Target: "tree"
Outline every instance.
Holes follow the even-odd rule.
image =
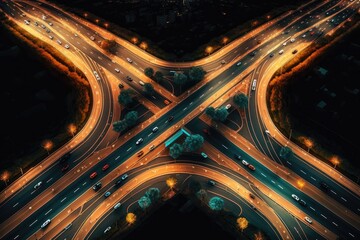
[[[248,227],[248,222],[246,218],[242,217],[241,217],[237,219],[237,222],[238,226],[241,230],[241,232]]]
[[[137,122],[138,116],[138,112],[136,111],[132,111],[128,112],[125,116],[125,120],[128,126],[132,126],[136,124]]]
[[[128,126],[127,122],[125,121],[127,120],[119,120],[121,121],[117,121],[113,123],[113,130],[117,132],[120,132],[125,130]]]
[[[106,39],[102,41],[101,42],[100,47],[105,50],[113,54],[116,54],[117,46],[117,44],[115,40],[114,39],[110,40]]]
[[[211,107],[207,107],[205,111],[205,114],[209,116],[209,117],[213,119],[215,115],[215,108],[210,106]]]
[[[280,150],[280,154],[279,152],[280,157],[284,159],[284,160],[288,160],[293,154],[292,149],[287,146],[284,147],[283,146]]]
[[[144,90],[147,94],[152,95],[153,95],[155,91],[154,92],[154,88],[152,84],[150,83],[145,83],[144,86]]]
[[[159,71],[156,71],[154,76],[156,81],[159,82],[161,82],[163,79],[163,73]]]
[[[170,156],[175,159],[176,159],[182,154],[183,150],[183,148],[181,144],[175,143],[170,147],[169,152]]]
[[[159,200],[160,198],[160,192],[159,188],[150,188],[146,191],[145,196],[146,197],[147,197],[152,201],[150,202],[155,202]]]
[[[204,71],[202,67],[192,67],[189,71],[189,76],[190,80],[197,82],[201,81],[203,79],[206,72]]]
[[[149,77],[150,78],[152,78],[154,74],[154,72],[153,68],[149,67],[145,68],[144,71],[145,75]]]
[[[131,89],[130,88],[128,89],[122,90],[119,95],[118,98],[118,102],[121,104],[126,105],[124,106],[128,105],[133,102],[133,95],[136,93]]]
[[[130,212],[130,214],[129,212],[126,216],[126,222],[130,224],[133,224],[136,220],[136,215],[135,214]]]
[[[180,87],[186,83],[187,81],[187,77],[186,75],[182,73],[177,73],[177,71],[174,75],[174,83],[180,86]]]
[[[242,108],[247,108],[248,106],[248,97],[243,93],[238,93],[240,94],[236,94],[233,98],[234,103],[239,107]]]
[[[217,211],[223,210],[224,204],[224,202],[222,198],[218,197],[212,197],[209,202],[209,206],[212,210]]]
[[[174,187],[177,183],[177,179],[173,177],[171,177],[167,179],[166,182],[167,186],[171,189],[175,188]]]
[[[218,120],[222,122],[224,122],[227,118],[229,114],[227,110],[223,105],[222,107],[221,107],[217,109],[216,109],[215,113],[214,120]]]
[[[139,206],[144,210],[145,210],[151,205],[151,201],[150,198],[146,197],[147,196],[142,196],[138,201]]]
[[[183,146],[186,150],[191,152],[194,151],[198,150],[203,144],[204,143],[204,139],[201,135],[197,134],[192,134],[194,135],[187,136],[183,144]]]

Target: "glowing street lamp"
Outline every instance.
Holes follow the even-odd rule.
[[[304,143],[307,147],[308,149],[308,153],[310,149],[314,146],[314,142],[310,139],[309,138],[305,138],[304,141]]]
[[[10,176],[10,173],[8,171],[4,171],[1,176],[1,181],[2,179],[5,183],[7,187],[7,182]]]
[[[303,180],[299,180],[298,179],[297,184],[301,190],[305,185],[305,182]]]
[[[132,44],[137,44],[138,42],[138,38],[134,37],[130,40],[134,43]]]
[[[166,182],[167,186],[171,189],[173,189],[177,182],[177,179],[176,179],[172,177],[171,177],[167,179]]]
[[[223,45],[226,45],[228,43],[229,39],[228,37],[223,37],[222,41]]]
[[[128,213],[126,216],[126,222],[129,224],[133,224],[136,220],[136,215],[133,213]]]
[[[49,140],[45,140],[42,145],[42,146],[47,152],[49,156],[49,151],[51,150],[53,146],[53,142]]]
[[[146,50],[148,46],[146,42],[141,42],[140,47],[141,48],[145,50]]]
[[[106,28],[107,29],[109,25],[108,23],[104,23],[104,25]]]
[[[76,133],[77,129],[75,124],[71,123],[70,125],[69,123],[68,130],[71,135],[72,133],[73,138],[75,133]]]
[[[207,47],[206,47],[205,51],[209,56],[213,51],[213,47],[209,46]]]
[[[86,13],[84,13],[84,16],[87,17],[89,15]]]
[[[99,19],[97,19],[95,20],[97,24],[99,23]]]
[[[330,160],[334,165],[334,169],[336,169],[336,167],[339,163],[340,165],[340,160],[337,156],[333,156]]]

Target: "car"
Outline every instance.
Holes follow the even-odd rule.
[[[105,234],[109,232],[111,229],[110,225],[109,227],[107,227],[104,231]]]
[[[77,37],[79,36],[75,33],[74,36]]]
[[[149,148],[150,152],[151,151],[155,149],[155,145],[151,145]]]
[[[287,44],[287,42],[285,42],[281,45],[286,46]]]
[[[126,78],[128,81],[132,81],[132,78],[130,76],[126,76]]]
[[[249,164],[246,160],[242,160],[241,162],[244,166],[248,166]]]
[[[213,180],[208,180],[208,184],[212,186],[215,186],[216,184],[217,183]]]
[[[95,40],[94,36],[90,36],[90,38],[93,42]]]
[[[248,167],[250,170],[255,171],[255,167],[253,165],[249,164]]]
[[[312,220],[307,216],[306,215],[304,219],[309,223],[312,224]]]
[[[306,203],[302,198],[299,202],[301,205],[306,206]]]
[[[137,153],[137,156],[140,157],[145,153],[142,151],[141,151]]]
[[[118,87],[119,85],[119,88],[124,88],[124,85],[121,83],[119,83]]]
[[[67,44],[65,44],[65,48],[68,49],[69,49],[69,45]]]
[[[45,29],[46,28],[45,25],[41,24],[41,28]]]
[[[291,196],[294,200],[299,201],[300,199],[297,195],[293,194]]]
[[[261,44],[261,40],[259,40],[258,39],[257,44]]]
[[[144,82],[140,80],[139,83],[142,87],[143,86],[146,84]]]
[[[35,26],[38,26],[38,22],[36,20],[34,23]]]
[[[38,189],[42,184],[42,181],[38,182],[38,183],[34,185],[34,189]]]
[[[126,58],[126,60],[130,63],[134,62],[129,58]]]
[[[169,100],[165,99],[164,102],[166,105],[170,104]]]
[[[270,131],[267,129],[266,128],[265,133],[268,135],[270,135]]]
[[[275,56],[274,55],[274,53],[272,53],[268,56],[271,57]]]
[[[234,154],[234,156],[237,160],[241,160],[242,157],[240,156],[242,155]]]
[[[320,186],[322,190],[327,191],[329,190],[329,186],[324,182],[320,182]]]
[[[292,54],[295,54],[299,51],[296,49],[292,51]]]
[[[93,184],[93,187],[92,187],[94,191],[95,191],[99,190],[102,186],[102,183],[101,182],[97,182],[94,186]]]
[[[119,203],[115,204],[113,208],[116,209],[118,209],[121,205],[120,201]]]
[[[225,107],[226,110],[227,108],[227,110],[231,108],[231,104],[227,104]]]
[[[46,32],[48,33],[52,32],[48,29],[46,29]]]
[[[53,26],[53,23],[49,22],[48,24],[51,26]]]
[[[221,64],[225,64],[226,62],[227,61],[223,60],[222,59]]]
[[[152,131],[153,132],[154,132],[158,131],[158,127],[157,126],[153,128]]]
[[[116,68],[115,69],[115,70],[118,74],[120,71],[120,70]]]
[[[173,120],[174,118],[174,116],[170,116],[168,119],[169,122]]]
[[[306,34],[305,34],[301,36],[303,37],[301,38],[305,38],[306,36]]]
[[[243,63],[241,61],[236,64],[238,66],[239,66]]]
[[[69,164],[67,164],[63,166],[61,170],[63,172],[67,171],[69,168]]]
[[[52,39],[53,39],[53,36],[49,35],[49,38]]]
[[[201,154],[203,158],[207,158],[208,157],[206,153],[202,152],[201,153]]]
[[[289,41],[292,43],[295,42],[295,38],[293,38]]]
[[[291,31],[287,30],[286,29],[285,34],[287,34]]]
[[[279,52],[279,56],[280,55],[284,53],[284,50],[282,48]]]
[[[97,175],[97,172],[93,172],[90,176],[90,179],[94,179]]]
[[[44,227],[48,226],[49,223],[50,225],[51,219],[47,219],[41,226],[41,228],[46,228]]]
[[[103,171],[107,170],[109,168],[109,164],[105,164],[102,168]]]
[[[251,55],[252,57],[256,55],[256,52],[254,51],[250,53],[250,57]]]
[[[249,197],[253,199],[255,199],[255,195],[251,193],[249,193]]]
[[[109,192],[108,190],[106,193],[105,191],[104,197],[106,197],[106,198],[110,196],[111,194],[110,190]]]
[[[136,145],[138,145],[142,143],[143,142],[143,138],[139,138],[136,142]]]
[[[57,43],[60,45],[63,43],[59,40],[57,40]]]

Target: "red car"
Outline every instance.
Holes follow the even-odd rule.
[[[255,167],[253,165],[249,164],[248,167],[250,170],[255,171]]]
[[[102,169],[104,171],[108,169],[109,168],[109,164],[105,164]]]
[[[90,179],[92,179],[96,177],[97,176],[97,172],[93,172],[90,176]]]

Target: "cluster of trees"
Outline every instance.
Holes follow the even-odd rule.
[[[194,135],[187,136],[185,140],[182,144],[176,143],[175,143],[171,146],[170,147],[169,152],[170,156],[176,159],[185,151],[192,152],[197,150],[202,147],[203,143],[204,143],[204,139],[201,135],[197,134],[192,134]]]
[[[137,123],[138,117],[138,112],[136,111],[129,111],[125,116],[123,120],[117,121],[113,123],[113,130],[117,132],[119,132],[123,131],[127,128],[133,126]]]
[[[207,107],[205,111],[206,115],[207,115],[212,119],[216,121],[219,121],[224,122],[227,118],[229,114],[228,110],[223,106],[220,107],[215,109],[216,108],[209,106],[211,107]]]
[[[117,44],[115,40],[110,40],[106,39],[102,41],[101,42],[100,47],[105,50],[113,54],[116,54],[117,46]]]
[[[130,88],[129,89],[125,89],[121,91],[118,97],[118,102],[122,105],[127,106],[133,103],[134,102],[134,98],[136,94],[134,90]]]
[[[293,154],[293,153],[292,149],[287,146],[285,146],[280,149],[280,153],[279,154],[281,158],[285,160],[289,160],[290,158]]]
[[[160,198],[160,190],[157,188],[152,188],[154,187],[150,188],[145,192],[144,196],[141,197],[138,201],[138,203],[141,208],[141,209],[145,210],[150,207],[152,203],[156,203]]]
[[[155,72],[153,68],[149,67],[148,67],[144,69],[144,74],[150,78],[156,81],[157,82],[161,82],[163,79],[163,73],[159,71],[157,71]]]
[[[204,77],[206,72],[200,67],[193,67],[188,70],[189,71],[181,72],[176,72],[175,71],[173,80],[175,84],[179,85],[180,87],[184,85],[189,82],[196,84],[198,82],[202,80],[203,80]]]
[[[248,97],[243,93],[238,93],[234,95],[233,100],[236,105],[241,108],[247,108],[248,106]]]

